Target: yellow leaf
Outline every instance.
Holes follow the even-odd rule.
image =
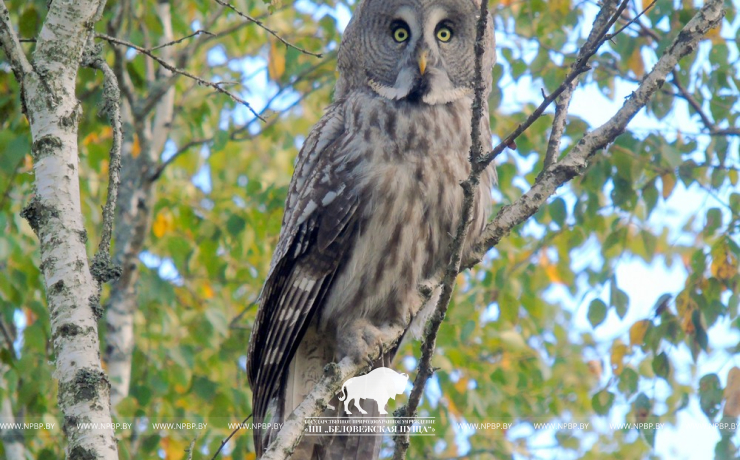
[[[512,367],[512,363],[511,354],[506,351],[504,351],[501,356],[499,363],[502,369],[506,371],[510,371]]]
[[[563,280],[562,279],[559,274],[557,266],[553,265],[547,265],[549,266],[545,267],[545,271],[549,279],[552,283],[564,284]]]
[[[543,267],[548,278],[552,283],[564,284],[562,277],[560,275],[557,265],[553,264],[546,255],[543,251],[540,257],[540,266]]]
[[[616,340],[613,345],[611,352],[610,361],[612,369],[615,375],[620,375],[624,367],[624,357],[628,351],[628,347],[620,340]]]
[[[735,418],[740,416],[740,368],[734,367],[728,372],[727,384],[724,390],[725,405],[723,411],[724,415]]]
[[[157,215],[153,224],[152,228],[154,235],[160,238],[168,232],[172,230],[173,226],[173,218],[168,212],[164,211],[160,211]]]
[[[642,320],[633,324],[629,330],[630,346],[642,345],[644,340],[645,335],[651,324],[650,320]]]
[[[210,285],[211,284],[205,283],[202,289],[203,293],[203,297],[207,299],[211,299],[214,295],[214,291]]]
[[[728,171],[728,177],[732,185],[735,186],[738,184],[738,180],[739,176],[738,170],[734,169]]]
[[[724,44],[726,40],[721,37],[721,22],[719,26],[711,29],[705,34],[704,38],[711,40],[713,44]]]
[[[134,141],[132,147],[131,154],[133,158],[137,158],[139,155],[141,151],[141,147],[139,141],[138,136],[134,136]]]
[[[20,171],[20,173],[24,173],[29,172],[33,169],[33,159],[31,155],[30,154],[26,154],[24,158],[23,164],[23,168]]]
[[[176,439],[169,437],[164,437],[161,442],[165,455],[165,460],[180,460],[185,458],[186,453],[185,451],[189,444],[182,440]]]
[[[445,398],[449,412],[453,414],[454,415],[459,417],[461,413],[457,406],[454,403],[451,398]]]
[[[645,68],[643,59],[641,54],[640,47],[636,47],[627,62],[628,69],[632,70],[637,78],[641,78],[645,72]]]
[[[676,184],[675,176],[671,173],[666,173],[661,176],[662,184],[663,184],[662,191],[662,195],[664,199],[667,199],[671,194]]]
[[[731,280],[738,273],[737,261],[733,255],[725,248],[724,256],[716,257],[712,260],[711,269],[712,275],[721,280],[726,281]]]
[[[453,385],[456,390],[460,393],[466,393],[468,386],[468,378],[466,377],[462,377]]]
[[[285,59],[285,53],[282,46],[278,46],[277,42],[273,41],[270,47],[268,69],[268,74],[272,80],[278,80],[284,74],[286,62]]]
[[[685,334],[690,335],[690,336],[695,334],[696,330],[692,317],[693,309],[688,309],[685,314],[681,318],[681,327]]]

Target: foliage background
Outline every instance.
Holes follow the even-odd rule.
[[[670,82],[626,134],[595,159],[586,175],[562,189],[551,203],[491,252],[485,263],[462,277],[438,341],[437,372],[427,391],[423,412],[437,418],[438,438],[413,437],[409,458],[676,458],[696,440],[660,430],[611,429],[607,423],[656,421],[674,424],[684,414],[697,423],[734,419],[740,411],[740,377],[728,379],[738,351],[738,231],[740,212],[737,104],[739,79],[736,4],[727,1],[727,19],[694,54],[682,61],[677,78],[702,109],[709,125]],[[193,458],[210,458],[230,431],[226,423],[240,421],[251,412],[244,357],[260,288],[277,238],[294,157],[307,133],[331,99],[336,49],[352,3],[306,1],[275,3],[239,0],[234,6],[259,18],[293,44],[325,55],[321,59],[287,48],[259,28],[226,11],[208,31],[221,34],[207,39],[184,67],[206,80],[239,82],[232,88],[267,116],[265,124],[226,97],[181,77],[176,84],[176,115],[162,161],[179,152],[156,183],[157,197],[139,279],[131,392],[117,407],[117,421],[135,424],[132,430],[118,430],[120,458],[181,459],[197,435]],[[19,213],[32,194],[30,134],[20,106],[19,89],[7,64],[0,60],[0,317],[7,339],[0,354],[4,368],[1,396],[9,400],[19,419],[59,423],[48,317],[38,265],[38,240]],[[499,62],[494,71],[491,124],[496,137],[504,137],[532,110],[542,87],[548,93],[559,85],[597,10],[591,2],[500,0],[495,7]],[[656,36],[648,36],[635,25],[603,47],[576,98],[566,134],[565,149],[612,110],[595,96],[619,103],[696,9],[693,1],[658,0],[642,21]],[[78,95],[85,112],[80,124],[81,188],[91,256],[98,238],[107,174],[110,129],[98,112],[103,78],[90,69],[80,69]],[[496,160],[501,184],[494,192],[500,208],[527,190],[541,168],[552,115],[545,115],[517,141],[517,148]],[[163,29],[152,0],[137,2],[124,22],[125,39],[139,45],[157,43]],[[197,31],[218,5],[209,0],[172,3],[175,38]],[[36,36],[46,11],[46,1],[13,1],[8,4],[22,39]],[[28,458],[50,459],[64,456],[60,430],[23,432]],[[126,69],[139,94],[146,94],[149,58],[128,51]],[[717,443],[701,457],[736,458],[737,434],[709,428]],[[251,436],[241,431],[220,458],[253,459]],[[627,289],[619,267],[650,266],[644,288]],[[681,277],[680,286],[662,291],[671,298],[645,295],[665,279],[667,270]],[[155,422],[209,423],[204,431],[153,429]],[[585,430],[534,429],[539,422],[591,423]],[[476,431],[460,422],[511,422],[509,430]],[[418,343],[401,349],[397,366],[413,369]],[[117,3],[111,0],[97,29],[102,33]],[[658,444],[677,444],[676,456]],[[112,63],[110,44],[102,49]]]

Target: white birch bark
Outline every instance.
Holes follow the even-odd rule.
[[[35,194],[22,213],[39,237],[40,242],[41,264],[50,316],[52,340],[56,362],[54,376],[59,382],[58,400],[64,419],[62,426],[68,440],[66,455],[68,459],[118,459],[117,446],[111,426],[109,384],[100,362],[97,319],[92,308],[97,308],[98,287],[91,274],[85,248],[86,236],[81,209],[78,170],[78,119],[80,107],[75,95],[75,82],[83,51],[94,24],[99,18],[105,2],[99,0],[53,1],[37,41],[32,63],[28,62],[11,26],[5,4],[0,0],[0,41],[22,86],[21,96],[31,128],[35,179]],[[108,427],[97,429],[81,427],[80,423],[97,423]]]

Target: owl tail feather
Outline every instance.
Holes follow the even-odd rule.
[[[275,402],[280,409],[274,413],[272,420],[281,424],[288,415],[304,400],[306,396],[322,378],[324,366],[334,360],[335,346],[325,335],[317,332],[314,323],[308,329],[291,362],[280,400]],[[306,435],[291,454],[290,460],[376,460],[379,456],[383,436],[366,436],[346,435],[342,436],[326,435]],[[326,409],[320,416],[327,417],[340,417],[345,416],[342,406],[335,395],[328,404],[336,409]],[[368,414],[363,417],[379,417],[379,409],[371,403],[366,405]],[[271,429],[266,435],[265,446],[269,445],[279,434],[278,429]],[[390,354],[377,362],[374,367],[389,363],[392,358]],[[343,422],[342,426],[350,425]]]

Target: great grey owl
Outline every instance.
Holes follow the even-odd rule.
[[[449,262],[449,246],[461,213],[463,194],[459,182],[468,177],[475,60],[474,47],[480,0],[363,0],[357,7],[343,37],[338,56],[339,75],[335,90],[335,101],[312,130],[299,153],[288,194],[279,240],[260,299],[260,304],[249,347],[248,376],[252,388],[254,422],[282,423],[322,376],[324,365],[347,356],[364,361],[370,352],[378,350],[388,325],[400,325],[418,337],[437,297],[422,306],[417,286],[437,273]],[[309,437],[302,441],[291,458],[369,459],[378,457],[379,438],[346,436],[331,438]],[[491,150],[487,97],[491,89],[491,73],[495,60],[492,20],[488,17],[483,64],[484,104],[480,130],[483,152]],[[489,216],[495,171],[491,166],[481,177],[468,241],[477,239]],[[255,430],[254,438],[258,458],[277,434],[277,429]],[[389,364],[395,350],[373,365]]]

